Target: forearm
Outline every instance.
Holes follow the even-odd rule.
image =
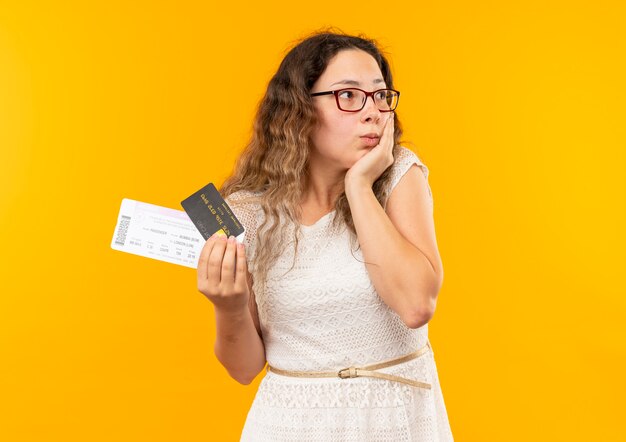
[[[263,368],[266,362],[263,342],[256,329],[249,310],[247,309],[237,313],[226,312],[215,309],[216,323],[216,340],[214,350],[218,359],[234,379],[243,384],[249,384]]]
[[[428,322],[434,311],[437,297],[441,284],[441,277],[425,254],[403,237],[395,227],[377,200],[370,186],[352,183],[345,190],[349,202],[356,231],[369,275],[378,294],[389,307],[394,310],[409,327],[416,328]]]

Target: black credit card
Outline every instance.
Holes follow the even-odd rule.
[[[235,236],[241,241],[243,240],[243,234],[245,230],[231,209],[219,193],[213,183],[210,183],[205,186],[180,203],[189,217],[205,240],[212,236],[216,232],[224,235],[228,237]]]

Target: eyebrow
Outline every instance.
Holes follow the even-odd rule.
[[[337,84],[344,84],[356,86],[361,86],[360,82],[353,80],[345,79],[340,81],[339,81],[332,84],[328,87],[331,87]],[[378,78],[373,81],[374,84],[384,83],[384,81],[382,78]]]

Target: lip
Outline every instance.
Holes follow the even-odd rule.
[[[379,142],[380,138],[381,137],[374,133],[369,133],[371,134],[367,134],[360,137],[363,142],[364,142],[366,146],[371,147],[376,146]]]

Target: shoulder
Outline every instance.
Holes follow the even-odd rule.
[[[260,192],[255,192],[247,190],[239,190],[228,195],[224,198],[230,203],[240,205],[244,205],[254,203],[252,202],[257,201],[260,195]]]
[[[259,215],[263,213],[260,203],[260,193],[246,190],[240,190],[228,195],[224,198],[227,203],[237,218],[243,226],[245,230],[245,241],[246,247],[250,247],[254,246],[257,229],[259,222]]]
[[[409,181],[408,187],[421,187],[428,193],[428,198],[432,205],[432,193],[428,183],[429,169],[418,156],[414,152],[407,148],[402,146],[397,146],[394,150],[394,162],[390,168],[390,178],[388,188],[388,195],[392,194],[401,181]],[[402,179],[407,176],[406,180]],[[411,167],[414,165],[418,167]]]

